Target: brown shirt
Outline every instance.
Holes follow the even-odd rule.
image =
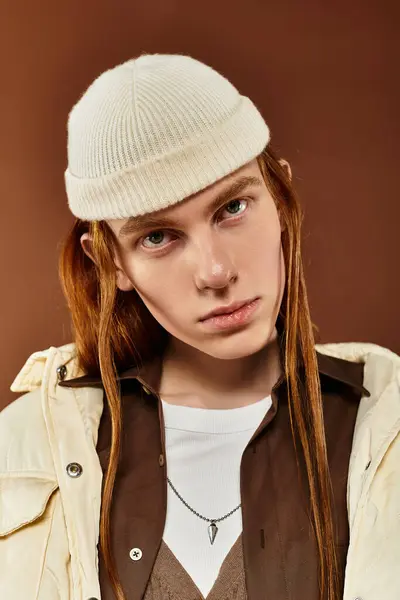
[[[209,595],[209,600],[223,600],[230,580],[226,570],[237,573],[245,584],[236,595],[238,599],[261,600],[318,600],[318,559],[308,513],[309,501],[304,471],[299,480],[289,420],[286,381],[281,377],[272,391],[272,406],[244,451],[241,464],[241,492],[243,531],[221,568],[219,577]],[[160,358],[139,371],[133,367],[120,374],[123,421],[122,455],[115,487],[111,521],[112,546],[122,586],[129,600],[202,600],[202,595],[162,540],[165,522],[167,490],[164,427],[158,389],[160,378]],[[317,353],[323,401],[328,455],[334,494],[334,512],[343,589],[344,570],[349,538],[346,503],[347,479],[354,427],[360,398],[370,393],[363,387],[363,365]],[[110,420],[106,402],[100,424],[97,448],[103,471],[107,465],[110,443]],[[100,554],[99,566],[102,600],[114,600]],[[102,386],[100,378],[86,376],[59,383],[68,386]],[[141,548],[141,560],[133,561],[129,555],[131,548]],[[187,584],[183,588],[175,585],[175,592],[166,583],[176,584],[178,575]],[[187,590],[187,597],[174,594]]]

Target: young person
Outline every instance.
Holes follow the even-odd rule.
[[[74,342],[32,353],[10,388],[20,396],[0,416],[0,597],[15,600],[142,600],[267,600],[383,600],[399,599],[400,358],[388,349],[371,343],[316,344],[309,308],[301,258],[301,209],[292,184],[290,166],[271,151],[269,128],[255,105],[218,72],[188,55],[144,55],[104,72],[92,83],[70,112],[68,124],[68,167],[65,174],[69,206],[76,220],[60,252],[60,277],[73,322]]]

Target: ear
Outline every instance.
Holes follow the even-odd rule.
[[[122,291],[130,291],[134,289],[134,286],[130,280],[127,276],[120,262],[119,257],[115,257],[114,261],[116,268],[116,283],[118,288]],[[92,240],[88,232],[81,235],[80,242],[81,246],[86,255],[95,263],[94,256],[92,250]]]
[[[88,257],[95,263],[94,257],[92,251],[92,240],[89,234],[90,233],[85,233],[81,236],[80,241],[80,243],[83,250]]]
[[[283,167],[287,174],[290,181],[292,180],[292,173],[291,168],[289,162],[285,159],[279,159],[278,161],[281,166]]]

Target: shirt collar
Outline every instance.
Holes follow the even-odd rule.
[[[363,371],[364,363],[359,363],[342,359],[324,354],[316,351],[319,374],[326,376],[331,379],[341,382],[354,388],[359,391],[364,395],[369,397],[371,394],[363,385]],[[137,379],[145,389],[154,394],[158,393],[161,376],[162,357],[158,355],[140,367],[132,366],[124,370],[118,374],[117,381],[122,381],[132,379]],[[58,385],[65,387],[79,388],[80,387],[103,387],[100,375],[96,376],[85,375],[67,380],[59,381]]]

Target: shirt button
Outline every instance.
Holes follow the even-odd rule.
[[[83,471],[82,466],[78,463],[71,463],[67,465],[66,469],[67,473],[70,477],[75,478],[79,477],[82,473]]]
[[[130,550],[129,554],[130,558],[134,561],[137,561],[141,559],[143,554],[140,548],[134,548]]]

